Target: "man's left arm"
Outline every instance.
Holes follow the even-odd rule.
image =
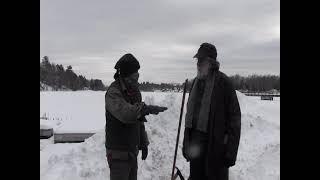
[[[147,146],[149,145],[149,141],[148,138],[146,130],[145,132],[145,127],[144,122],[146,122],[146,120],[144,121],[142,121],[140,125],[141,134],[140,137],[140,147]],[[145,118],[144,116],[143,118]]]
[[[227,166],[234,166],[236,161],[237,156],[241,130],[241,111],[236,92],[231,81],[229,80],[228,79],[227,86],[227,104],[226,108],[227,112],[227,133],[226,152],[225,157]]]

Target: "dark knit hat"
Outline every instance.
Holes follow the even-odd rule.
[[[217,51],[215,46],[209,43],[202,43],[199,48],[197,54],[192,58],[201,58],[210,57],[214,59],[216,59],[217,55]]]
[[[140,70],[140,65],[138,61],[132,54],[128,53],[128,54],[123,55],[117,62],[114,68],[118,70],[117,71],[114,77],[115,79],[120,75],[122,77],[126,77],[134,73],[138,72],[139,68]]]

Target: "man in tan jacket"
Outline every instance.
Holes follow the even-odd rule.
[[[151,114],[157,114],[166,110],[168,108],[159,106],[147,105],[143,101],[138,86],[138,81],[139,75],[138,71],[140,67],[138,60],[131,54],[124,54],[115,65],[116,72],[114,76],[115,81],[111,83],[105,95],[105,108],[106,124],[105,131],[106,138],[105,145],[107,153],[107,158],[110,170],[110,180],[137,180],[137,157],[140,149],[142,152],[142,160],[146,160],[148,153],[148,147],[149,143],[144,123],[147,122],[145,116]]]

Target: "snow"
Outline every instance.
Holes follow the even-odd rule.
[[[62,125],[57,129],[55,129],[55,132],[60,133],[71,133],[80,132],[87,133],[96,132],[103,127],[105,123],[104,108],[104,92],[100,91],[76,91],[74,92],[70,91],[66,92],[60,91],[49,91],[47,92],[40,92],[40,115],[47,114],[50,118],[61,119]]]
[[[40,119],[40,129],[51,129],[55,130],[58,129],[61,124],[61,121],[57,119],[58,120],[48,119],[49,120]]]
[[[51,124],[52,123],[49,123],[44,120],[41,120],[40,118],[40,129],[52,129],[53,128]]]
[[[40,140],[40,179],[45,180],[109,180],[109,168],[105,157],[104,138],[104,127],[105,123],[104,112],[104,96],[105,92],[82,91],[80,92],[40,92],[40,115],[49,114],[49,117],[54,117],[62,119],[59,128],[54,129],[61,132],[80,131],[93,131],[97,133],[82,143],[74,144],[52,144],[52,138],[46,140]],[[264,180],[276,180],[280,179],[280,98],[277,98],[273,101],[263,101],[258,97],[249,97],[237,92],[238,97],[242,113],[242,123],[241,136],[238,156],[236,165],[230,169],[230,180],[253,180],[258,178]],[[145,180],[157,180],[170,179],[171,170],[173,162],[174,151],[181,103],[182,93],[146,92],[142,92],[143,100],[148,104],[155,104],[168,107],[168,110],[156,116],[153,115],[147,116],[146,130],[150,141],[148,158],[144,161],[141,160],[141,153],[138,157],[138,179]],[[179,146],[176,165],[181,170],[186,179],[189,173],[189,165],[184,159],[181,152],[184,129],[184,122],[183,120],[180,135]],[[184,116],[186,110],[184,107]]]

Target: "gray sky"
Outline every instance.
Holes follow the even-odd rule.
[[[280,75],[280,0],[274,0],[193,0],[141,0],[137,1],[127,0],[41,0],[40,13],[40,57],[47,55],[54,64],[72,65],[75,72],[86,76],[87,79],[102,79],[104,83],[108,84],[113,81],[114,67],[117,60],[125,53],[132,53],[139,61],[141,66],[140,73],[140,81],[165,82],[182,82],[187,78],[193,78],[196,73],[196,60],[192,58],[201,43],[206,42],[212,43],[217,47],[218,55],[222,71],[228,75],[271,74]]]

